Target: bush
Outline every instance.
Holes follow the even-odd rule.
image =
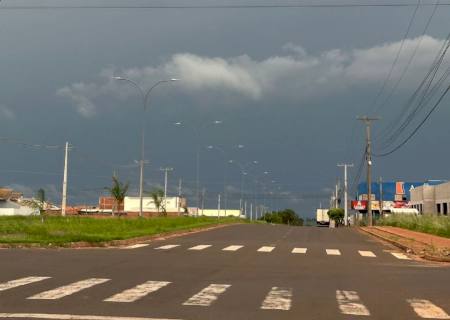
[[[269,223],[280,224],[285,224],[289,225],[302,226],[303,224],[303,219],[299,218],[295,212],[296,211],[294,211],[290,209],[286,209],[282,211],[272,211],[274,212],[263,214],[265,215],[259,219],[263,220]]]
[[[343,224],[345,213],[344,209],[340,208],[332,208],[327,213],[330,219],[335,221],[337,227],[339,224]]]

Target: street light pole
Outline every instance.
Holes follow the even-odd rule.
[[[141,139],[141,148],[140,171],[139,194],[139,216],[142,217],[143,215],[143,199],[144,177],[145,150],[145,112],[147,108],[149,97],[151,93],[154,88],[161,84],[170,82],[179,81],[179,79],[174,79],[174,78],[167,80],[162,80],[157,82],[145,92],[136,82],[127,78],[121,77],[113,77],[113,80],[126,81],[133,85],[140,93],[142,98],[143,108],[143,112],[144,114],[142,118]]]

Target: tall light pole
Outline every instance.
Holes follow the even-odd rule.
[[[162,80],[157,82],[145,92],[143,88],[134,81],[127,78],[117,76],[112,78],[115,80],[126,81],[136,87],[140,93],[142,98],[143,108],[143,112],[144,114],[142,118],[141,143],[141,150],[140,171],[139,194],[139,216],[142,217],[143,215],[143,195],[144,173],[145,151],[145,111],[146,111],[149,99],[151,93],[154,88],[161,84],[171,82],[178,81],[180,80],[174,78],[166,80]]]
[[[336,166],[340,167],[344,167],[344,203],[345,201],[344,208],[345,212],[344,219],[345,219],[344,224],[346,227],[348,224],[348,183],[347,168],[349,167],[353,167],[353,164],[339,164]]]
[[[177,126],[183,127],[187,127],[192,129],[195,135],[196,139],[196,189],[197,207],[196,216],[198,216],[198,211],[200,207],[200,130],[207,127],[209,125],[217,125],[222,124],[222,120],[213,120],[215,121],[204,123],[206,124],[196,127],[198,126],[186,126],[183,122],[179,121],[175,123],[173,123]]]
[[[167,168],[160,168],[161,171],[164,171],[164,208],[167,209],[167,196],[168,178],[168,172],[173,171],[173,168],[165,167]]]

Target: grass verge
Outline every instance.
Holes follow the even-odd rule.
[[[418,216],[400,215],[391,215],[391,216],[378,220],[377,223],[378,225],[382,225],[398,227],[407,229],[431,234],[444,237],[450,238],[450,218],[445,216],[425,215]]]
[[[94,244],[116,240],[122,240],[139,237],[148,236],[174,231],[186,230],[220,224],[236,222],[241,221],[236,218],[221,218],[218,222],[218,218],[197,217],[169,217],[147,218],[123,219],[118,218],[104,219],[100,219],[89,217],[47,217],[43,223],[40,217],[0,217],[0,243],[7,244],[37,244],[45,246],[50,245],[63,246],[75,242],[85,242]]]

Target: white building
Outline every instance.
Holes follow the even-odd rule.
[[[186,206],[186,202],[185,198],[179,197],[168,197],[165,199],[163,199],[161,204],[165,209],[166,212],[171,213],[179,212],[182,213],[184,212],[184,207]],[[124,197],[124,212],[140,212],[140,197]],[[143,197],[143,212],[156,213],[159,211],[152,197]],[[159,212],[162,212],[164,209],[160,208]]]
[[[421,213],[427,214],[450,215],[450,182],[440,184],[434,185],[425,184],[412,190],[411,191],[411,203],[412,207],[417,209]]]
[[[240,209],[219,209],[221,210],[215,209],[205,209],[189,208],[189,213],[190,215],[194,215],[210,217],[243,217]]]

